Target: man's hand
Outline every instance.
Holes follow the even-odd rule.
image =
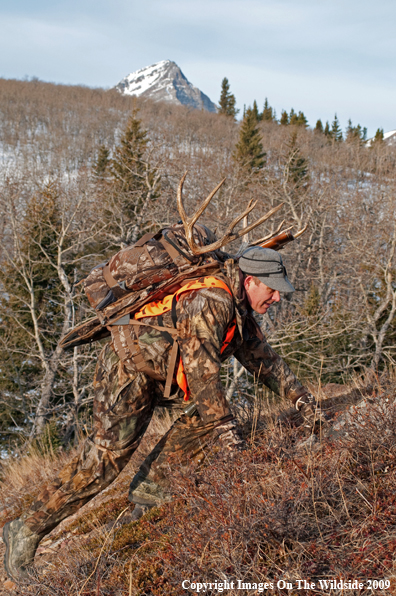
[[[246,444],[241,437],[234,421],[230,421],[217,427],[215,430],[217,435],[219,436],[222,443],[226,448],[228,452],[236,452],[244,450],[246,448]]]
[[[307,392],[307,393],[298,398],[295,404],[296,409],[301,413],[304,421],[304,426],[314,432],[319,432],[321,428],[327,428],[329,419],[327,415],[322,412],[316,400],[312,394]]]

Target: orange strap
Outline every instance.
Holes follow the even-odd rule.
[[[232,295],[231,291],[224,282],[214,277],[209,276],[198,280],[193,280],[178,290],[172,295],[167,296],[161,301],[154,301],[142,307],[135,315],[135,319],[140,319],[146,317],[151,317],[160,315],[171,310],[172,306],[172,302],[174,295],[178,301],[180,295],[184,292],[206,288],[214,287],[223,289]],[[188,386],[183,364],[182,360],[180,357],[178,368],[176,375],[176,381],[178,385],[184,392],[184,400],[187,401],[190,399],[190,393]],[[232,340],[236,329],[236,320],[235,317],[228,327],[226,336],[221,348],[221,354],[226,349]]]

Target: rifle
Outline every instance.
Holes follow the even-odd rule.
[[[299,237],[307,230],[308,223],[303,229],[294,234],[292,233],[290,228],[284,231],[279,234],[268,239],[263,242],[260,239],[251,245],[259,245],[264,248],[268,248],[279,251],[290,242],[293,241]]]

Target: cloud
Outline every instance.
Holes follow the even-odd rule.
[[[333,117],[335,111],[366,123],[370,120],[380,126],[395,128],[394,111],[390,106],[395,100],[395,84],[392,76],[396,55],[393,31],[396,13],[395,0],[385,0],[375,3],[370,0],[282,0],[156,0],[59,0],[19,0],[0,9],[2,24],[0,51],[3,57],[1,76],[22,78],[25,74],[38,76],[43,79],[69,83],[81,83],[96,86],[112,86],[128,73],[155,62],[168,58],[177,62],[190,80],[214,100],[218,99],[221,78],[228,76],[240,107],[256,98],[261,103],[267,95],[278,108],[291,106],[311,113],[310,120],[320,113],[325,118]]]

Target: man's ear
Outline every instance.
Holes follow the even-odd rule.
[[[244,288],[247,289],[248,289],[253,279],[254,278],[250,275],[248,275],[244,277]]]

